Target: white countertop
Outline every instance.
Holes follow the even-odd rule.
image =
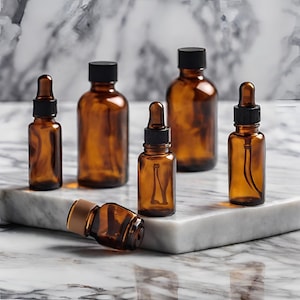
[[[88,299],[240,299],[243,292],[250,299],[297,299],[300,295],[300,275],[298,275],[300,257],[300,231],[289,233],[279,236],[224,247],[178,255],[171,255],[143,250],[124,253],[102,247],[92,240],[81,238],[69,233],[11,225],[2,225],[0,237],[0,298],[72,299],[82,297]],[[300,112],[300,105],[296,102],[261,103],[262,109],[261,130],[265,133],[267,145],[266,204],[300,200],[300,131],[297,118]],[[44,195],[75,200],[79,197],[102,203],[112,201],[136,210],[136,162],[138,154],[142,151],[143,131],[148,119],[148,103],[130,103],[130,177],[127,186],[114,189],[96,190],[78,189],[74,183],[76,174],[76,104],[60,104],[57,119],[63,127],[64,189],[42,193]],[[219,102],[219,159],[215,170],[199,173],[177,173],[177,214],[169,219],[178,222],[190,219],[191,214],[197,214],[197,210],[209,209],[217,203],[227,204],[227,135],[234,130],[232,123],[234,102]],[[31,121],[31,103],[1,103],[1,129],[0,188],[5,189],[27,189],[27,126]],[[187,227],[182,234],[187,236],[195,229]],[[284,214],[279,214],[277,224],[281,222]],[[263,219],[257,226],[265,226]],[[283,220],[289,224],[289,215]]]

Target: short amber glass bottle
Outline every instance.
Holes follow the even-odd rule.
[[[75,201],[70,209],[67,221],[67,229],[83,236],[92,236],[100,244],[117,249],[124,250],[133,250],[141,246],[144,234],[144,221],[133,212],[126,208],[115,203],[106,203],[100,207],[96,204],[82,199]]]
[[[170,151],[170,132],[169,128],[165,126],[164,119],[164,110],[163,105],[159,102],[152,102],[149,108],[150,114],[148,126],[145,129],[145,135],[144,152],[139,155],[138,162],[138,213],[142,215],[153,217],[160,217],[174,214],[176,209],[175,192],[175,184],[176,162],[175,156]]]
[[[78,103],[78,181],[79,185],[94,188],[100,188],[115,187],[123,185],[127,182],[128,178],[128,104],[126,98],[114,88],[117,80],[117,62],[91,62],[89,65],[89,80],[91,83],[91,89],[82,96]]]
[[[263,133],[259,132],[260,112],[260,106],[255,104],[255,89],[253,84],[249,82],[243,82],[240,87],[240,97],[239,104],[234,107],[234,121],[236,130],[228,136],[228,164],[229,186],[229,201],[234,204],[249,206],[261,204],[265,202],[265,139]]]
[[[168,117],[168,124],[172,130],[172,151],[176,155],[178,171],[203,171],[211,169],[215,166],[217,159],[217,91],[213,83],[204,76],[204,70],[206,67],[206,50],[203,48],[191,47],[193,48],[182,48],[178,49],[178,66],[180,70],[180,75],[168,88],[166,97]]]
[[[38,90],[36,98],[33,101],[33,113],[34,121],[30,124],[28,129],[29,145],[29,188],[33,190],[51,190],[56,189],[62,186],[62,164],[61,127],[59,123],[54,120],[57,113],[57,100],[53,98],[52,87],[52,78],[48,75],[43,75],[38,78]]]

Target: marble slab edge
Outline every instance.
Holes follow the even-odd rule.
[[[146,229],[145,234],[146,237],[143,243],[144,248],[153,250],[157,250],[168,253],[177,254],[202,250],[264,238],[293,231],[300,229],[300,197],[294,197],[289,199],[265,204],[260,206],[248,207],[235,206],[227,209],[220,209],[220,212],[216,211],[188,219],[184,219],[180,221],[160,219],[145,218]]]
[[[294,197],[288,199],[266,203],[262,205],[253,207],[229,206],[225,207],[213,205],[211,210],[195,216],[185,217],[150,218],[144,217],[145,223],[145,235],[142,247],[145,249],[163,252],[173,254],[177,254],[196,251],[264,238],[293,231],[300,229],[300,197]],[[65,224],[68,211],[72,203],[72,201],[53,195],[51,197],[19,190],[8,189],[0,191],[0,220],[18,224],[56,230],[67,231]]]

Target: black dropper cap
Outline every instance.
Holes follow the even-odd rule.
[[[205,69],[206,67],[206,50],[205,48],[195,47],[186,47],[182,48],[178,48],[178,68],[181,69]]]
[[[38,82],[38,88],[37,95],[35,99],[33,99],[33,117],[43,118],[51,117],[55,117],[57,113],[57,100],[54,98],[52,90],[52,79],[50,75],[41,75],[38,79],[37,84]]]
[[[239,104],[235,106],[234,107],[234,121],[235,125],[252,125],[260,122],[260,106],[255,104],[255,87],[253,83],[249,82],[245,82],[240,85],[239,94]]]
[[[149,120],[148,125],[145,129],[144,132],[144,136],[145,144],[152,145],[156,145],[169,144],[170,142],[170,128],[166,126],[165,127],[164,116],[164,109],[163,105],[159,102],[152,102],[149,107]]]
[[[97,61],[93,62],[89,62],[89,81],[92,82],[105,82],[103,83],[113,82],[117,81],[117,64],[116,62],[108,61]]]

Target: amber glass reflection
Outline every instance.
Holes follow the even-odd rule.
[[[124,250],[129,249],[133,250],[139,247],[142,241],[144,232],[143,223],[142,219],[137,218],[137,215],[131,211],[119,205],[112,203],[106,203],[97,210],[96,210],[93,222],[90,231],[90,236],[94,237],[98,243],[106,246],[118,249]]]
[[[173,154],[169,152],[169,148],[164,145],[149,146],[145,145],[145,151],[138,157],[138,213],[142,215],[153,217],[166,216],[171,215],[175,213],[175,182],[176,160]]]
[[[264,293],[265,269],[265,264],[258,262],[249,262],[244,264],[234,265],[234,269],[230,271],[230,299],[235,300],[245,299],[252,300],[250,299],[261,300],[265,300]]]
[[[250,206],[264,203],[265,185],[265,142],[264,135],[258,131],[258,124],[254,125],[243,125],[236,126],[236,132],[231,133],[228,140],[229,186],[229,199],[231,203]]]
[[[114,88],[114,83],[92,83],[91,90],[83,95],[79,101],[78,106],[78,179],[79,185],[95,188],[120,186],[127,182],[128,174],[128,104],[126,99],[118,92]]]
[[[204,77],[202,70],[186,69],[182,69],[179,78],[174,81],[167,90],[167,98],[168,124],[171,128],[172,151],[175,155],[177,160],[177,171],[203,171],[211,169],[215,166],[217,158],[217,92],[215,87],[209,80]]]
[[[54,118],[35,118],[34,122],[29,125],[29,188],[35,190],[50,190],[58,188],[62,185],[62,160],[61,137],[61,125],[55,121]]]

